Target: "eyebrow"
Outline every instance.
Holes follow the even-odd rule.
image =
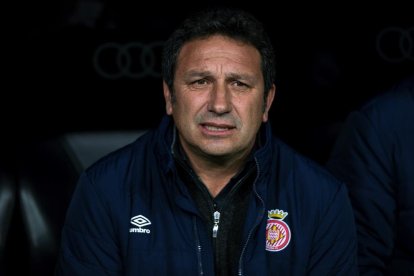
[[[184,75],[185,78],[201,77],[205,77],[210,76],[212,75],[210,71],[203,71],[195,70],[191,70],[187,72]]]
[[[249,82],[255,82],[257,81],[257,77],[251,75],[245,74],[233,73],[229,73],[231,74],[226,75],[226,79],[241,80]]]
[[[257,81],[257,77],[250,75],[246,74],[234,73],[229,73],[231,74],[226,74],[226,79],[235,80],[242,80],[250,82],[255,82]],[[203,78],[204,77],[208,77],[213,75],[210,71],[206,71],[190,70],[184,74],[184,77],[187,78],[199,77]]]

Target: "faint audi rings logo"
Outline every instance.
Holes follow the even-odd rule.
[[[401,62],[405,60],[409,60],[414,61],[414,27],[407,29],[396,27],[389,27],[382,30],[378,35],[376,41],[376,48],[379,55],[385,60],[389,62]]]
[[[163,42],[161,41],[157,41],[146,44],[139,42],[132,42],[125,44],[110,42],[105,43],[99,46],[94,53],[93,60],[94,67],[97,73],[101,76],[108,79],[118,79],[124,77],[135,79],[140,79],[146,77],[153,77],[157,78],[161,76],[160,64]]]

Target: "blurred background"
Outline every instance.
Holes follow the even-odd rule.
[[[349,112],[414,72],[414,17],[407,1],[396,1],[366,5],[351,3],[329,5],[305,4],[258,0],[244,5],[235,1],[209,1],[201,3],[159,2],[95,0],[57,0],[25,3],[12,8],[17,12],[14,21],[12,54],[13,85],[3,89],[1,100],[0,175],[0,275],[51,275],[56,254],[65,212],[78,176],[83,169],[102,155],[135,139],[148,129],[156,126],[165,112],[160,73],[160,57],[163,42],[173,30],[188,14],[205,6],[224,5],[243,8],[257,16],[264,24],[275,46],[277,69],[277,96],[270,117],[275,134],[298,151],[320,163],[324,163],[343,121]]]

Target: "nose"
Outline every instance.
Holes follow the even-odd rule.
[[[208,106],[208,110],[217,114],[222,114],[230,112],[232,108],[231,99],[231,93],[227,87],[225,86],[227,85],[216,84],[210,93],[209,101]]]

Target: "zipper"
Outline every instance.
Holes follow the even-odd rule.
[[[214,226],[213,227],[213,238],[217,238],[217,234],[219,226],[220,217],[220,213],[219,211],[215,211],[213,215]]]
[[[220,210],[216,210],[216,206],[217,205],[213,204],[213,223],[214,223],[213,227],[212,236],[213,238],[217,238],[219,226],[221,212],[220,212],[225,206],[228,201],[227,200],[223,206],[221,206]],[[238,186],[251,174],[252,170],[251,168],[250,170],[246,172],[246,173],[232,188],[227,196],[229,198],[231,198],[232,194],[237,190]]]
[[[246,241],[243,247],[239,260],[239,264],[238,275],[241,276],[243,275],[243,268],[242,264],[243,258],[245,252],[250,239],[251,239],[252,234],[254,229],[259,225],[262,218],[265,212],[265,208],[264,208],[262,208],[260,213],[255,223],[251,229],[250,230]],[[263,207],[266,206],[265,205],[264,201],[257,192],[256,187],[256,183],[259,177],[260,173],[260,167],[258,162],[256,158],[255,157],[255,161],[257,169],[257,175],[254,181],[253,186],[253,190],[255,195],[259,200],[262,204]]]
[[[213,214],[213,221],[214,223],[213,228],[212,235],[214,239],[214,250],[216,250],[215,242],[217,237],[218,233],[220,218],[221,213],[217,210],[215,204],[211,204],[211,200],[207,200],[209,208]],[[198,261],[199,275],[204,275],[202,263],[202,255],[201,257],[202,249],[199,237],[196,222],[196,217],[194,217],[193,222],[197,248],[197,257]],[[239,260],[239,264],[238,275],[243,275],[242,264],[242,259],[248,243],[251,237],[253,231],[259,224],[262,217],[264,213],[264,207],[255,224],[249,232],[248,237],[243,247]],[[263,206],[265,206],[264,202],[257,192],[256,187],[256,183],[259,177],[260,173],[260,167],[258,163],[257,158],[254,158],[256,165],[257,171],[257,175],[254,181],[253,186],[253,190],[255,194],[259,199]],[[236,189],[250,174],[252,170],[250,170],[234,185],[228,195],[229,198]],[[188,171],[195,184],[198,180],[192,170]],[[174,156],[174,150],[173,146],[175,142],[175,136],[174,134],[173,142],[171,146],[171,151]],[[183,165],[186,166],[181,160],[177,160]],[[220,211],[223,207],[225,206],[221,206]]]
[[[196,218],[196,216],[193,216],[193,226],[195,237],[196,242],[196,246],[198,265],[198,269],[199,275],[204,275],[202,262],[202,258],[201,253],[202,253],[202,249],[198,233]]]
[[[212,229],[213,245],[213,250],[215,257],[215,263],[219,266],[222,261],[219,259],[218,250],[216,243],[218,242],[217,239],[221,214],[221,210],[223,210],[228,203],[230,201],[226,200],[222,206],[218,210],[216,203],[213,202],[212,207],[210,203],[209,205],[212,209],[213,217],[213,222],[214,224]],[[254,167],[252,167],[252,168],[248,170],[244,176],[240,179],[235,184],[228,193],[227,198],[231,198],[240,185],[244,182],[246,178],[248,178],[254,169]]]

